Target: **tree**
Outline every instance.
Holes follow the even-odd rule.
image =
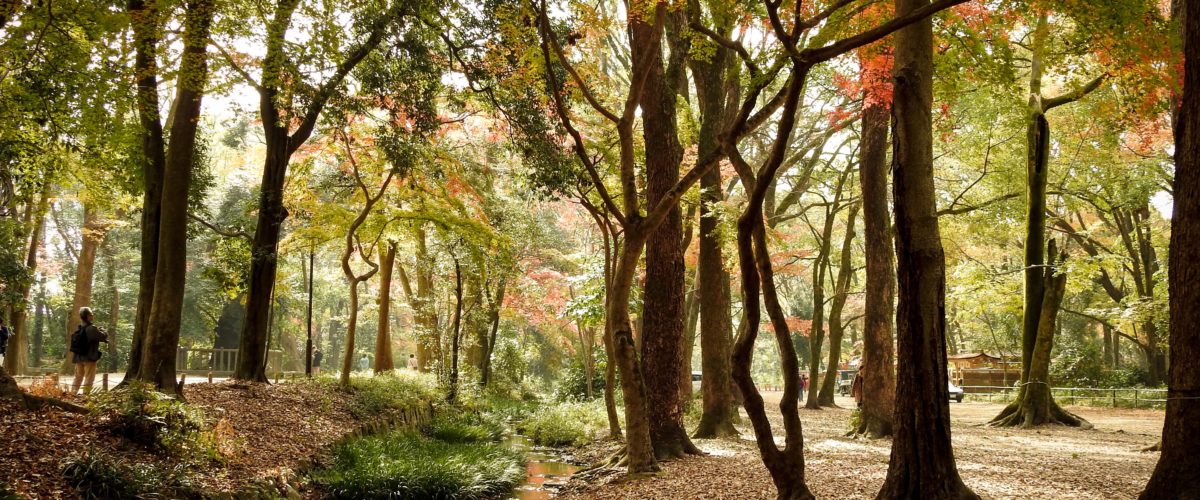
[[[296,60],[288,51],[286,36],[301,1],[285,0],[277,3],[266,26],[266,53],[261,63],[261,77],[256,81],[231,52],[222,50],[225,59],[260,95],[259,115],[264,129],[264,140],[267,150],[260,189],[258,219],[254,234],[246,316],[240,342],[237,368],[234,378],[266,382],[265,366],[269,319],[277,266],[277,250],[284,221],[288,215],[283,203],[283,190],[291,157],[311,136],[327,104],[340,90],[351,71],[381,44],[396,22],[417,7],[415,2],[393,1],[377,12],[367,13],[360,42],[349,47],[344,53],[324,54],[313,61],[319,68],[328,61],[333,68],[329,78],[313,87],[292,63]]]
[[[1042,93],[1043,66],[1049,29],[1048,12],[1038,16],[1033,33],[1029,92],[1027,135],[1027,185],[1029,197],[1027,201],[1025,255],[1025,300],[1022,332],[1022,384],[1020,392],[1029,392],[1030,374],[1033,370],[1048,371],[1049,354],[1038,359],[1047,366],[1033,366],[1034,355],[1039,345],[1053,345],[1053,339],[1039,340],[1038,336],[1044,334],[1052,337],[1056,331],[1052,324],[1044,327],[1041,322],[1043,318],[1053,322],[1058,310],[1042,312],[1045,305],[1058,305],[1061,301],[1061,290],[1056,297],[1047,280],[1052,277],[1045,272],[1046,197],[1050,148],[1050,128],[1045,113],[1056,107],[1076,101],[1098,88],[1107,75],[1100,75],[1069,93],[1047,98]],[[1052,422],[1076,426],[1088,425],[1086,421],[1058,407],[1047,389],[1044,394],[1026,396],[1019,394],[1016,402],[1007,407],[992,421],[993,425],[1021,425],[1026,427]]]
[[[397,252],[397,241],[387,241],[386,250],[381,256],[380,265],[380,283],[378,295],[379,316],[375,348],[374,372],[377,374],[394,370],[394,363],[391,343],[390,328],[391,319],[390,315],[392,274]]]
[[[978,498],[960,479],[954,459],[950,433],[944,308],[945,266],[934,196],[932,138],[932,112],[933,42],[931,19],[924,19],[897,32],[894,39],[893,136],[893,202],[895,215],[898,295],[896,324],[898,365],[893,442],[887,477],[876,498]],[[895,15],[902,16],[928,7],[928,0],[896,0]]]
[[[1160,459],[1140,499],[1200,497],[1200,443],[1194,437],[1200,408],[1200,344],[1200,311],[1195,306],[1200,300],[1200,199],[1197,195],[1200,191],[1200,2],[1186,1],[1180,4],[1179,21],[1182,25],[1183,57],[1182,94],[1174,125],[1175,149],[1174,203],[1171,220],[1171,239],[1168,260],[1168,278],[1170,309],[1170,361],[1167,404]]]
[[[161,160],[147,160],[145,165],[162,164],[162,180],[157,243],[157,258],[154,270],[154,291],[150,304],[139,352],[130,354],[139,358],[136,378],[151,383],[166,393],[178,393],[175,378],[176,355],[178,350],[187,260],[187,210],[202,100],[208,79],[207,47],[210,39],[210,27],[217,10],[215,3],[209,0],[195,0],[186,3],[184,17],[183,52],[178,69],[176,102],[169,127],[170,141]],[[145,40],[160,36],[162,19],[153,12],[159,6],[150,4],[149,19],[139,19],[134,23],[139,50],[152,47],[156,43]],[[144,125],[148,118],[157,120],[157,109],[149,110],[149,106],[157,107],[157,102],[146,102],[139,87],[140,106]],[[161,128],[150,126],[143,134],[159,133],[158,137],[143,144],[163,144]],[[146,13],[146,5],[133,2],[134,17]],[[152,147],[143,153],[148,158],[162,150]],[[139,67],[144,70],[152,70],[156,65],[149,63]]]
[[[861,135],[859,176],[861,189],[864,233],[865,273],[865,313],[863,329],[863,354],[860,366],[864,376],[862,404],[856,432],[877,438],[891,435],[895,387],[894,354],[892,332],[895,286],[895,275],[890,212],[887,206],[887,185],[888,169],[887,156],[890,95],[887,104],[868,98],[864,106]]]

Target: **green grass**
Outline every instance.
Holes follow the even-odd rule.
[[[334,498],[407,498],[468,500],[492,498],[506,494],[525,479],[524,455],[498,444],[486,443],[454,444],[427,438],[418,434],[403,432],[390,432],[384,434],[356,439],[340,446],[335,451],[334,463],[330,468],[313,474],[313,480],[325,486]]]
[[[450,443],[478,443],[499,441],[505,430],[502,422],[495,415],[483,413],[473,413],[464,411],[441,415],[437,416],[429,426],[428,433],[433,438]]]
[[[356,398],[350,408],[351,413],[361,419],[377,416],[393,410],[412,409],[420,408],[445,398],[444,394],[438,387],[436,379],[433,375],[416,373],[408,370],[400,372],[393,372],[376,376],[352,376],[350,380],[350,389]],[[305,384],[314,384],[324,389],[334,390],[340,388],[338,380],[332,377],[318,377],[310,380],[295,382]]]
[[[62,471],[63,477],[70,486],[74,487],[80,498],[91,499],[130,498],[180,498],[198,496],[187,476],[188,466],[181,464],[172,468],[162,468],[162,464],[126,464],[113,457],[89,451],[83,454],[69,458],[64,463]],[[5,498],[1,491],[0,498]]]
[[[518,426],[518,430],[531,439],[535,444],[543,446],[577,446],[591,442],[605,434],[608,426],[603,399],[599,399],[588,402],[569,402],[540,407],[534,411]]]

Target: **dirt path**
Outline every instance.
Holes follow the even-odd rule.
[[[1162,411],[1079,407],[1070,408],[1093,423],[1096,429],[1088,431],[1056,427],[1028,430],[981,427],[1002,408],[996,403],[951,403],[952,429],[958,468],[965,482],[984,498],[1133,498],[1141,491],[1159,456],[1138,450],[1157,441],[1163,418]],[[582,498],[648,498],[665,499],[700,498],[774,498],[774,489],[754,447],[750,429],[742,428],[744,441],[701,440],[696,443],[710,455],[664,463],[664,474],[647,480],[624,482],[613,478],[567,497]],[[891,442],[844,438],[849,409],[826,409],[801,411],[806,441],[806,480],[817,498],[873,498],[885,478]],[[779,393],[764,393],[769,408],[777,408]],[[854,403],[848,399],[838,398],[838,404],[848,408]]]

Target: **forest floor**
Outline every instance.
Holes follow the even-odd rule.
[[[0,485],[9,484],[19,496],[26,498],[67,498],[76,496],[74,489],[62,479],[61,471],[66,459],[88,452],[96,452],[126,465],[153,464],[160,468],[185,467],[195,487],[208,493],[235,492],[256,485],[290,485],[299,471],[324,458],[333,444],[364,423],[351,412],[352,396],[342,391],[333,391],[311,384],[268,384],[199,383],[185,387],[186,401],[202,410],[206,419],[217,422],[217,436],[220,458],[204,464],[176,463],[159,450],[136,444],[112,433],[102,418],[65,412],[52,408],[35,411],[23,410],[0,400]],[[67,400],[86,405],[83,396],[65,396]]]
[[[1085,407],[1068,407],[1094,424],[1093,431],[1051,426],[1028,430],[987,428],[983,425],[1003,408],[999,403],[951,403],[952,434],[957,465],[964,482],[983,498],[1134,498],[1142,490],[1160,455],[1139,450],[1158,441],[1164,417],[1163,411]],[[593,477],[590,482],[574,481],[563,498],[615,499],[744,498],[775,498],[775,489],[755,447],[751,429],[742,425],[743,440],[696,440],[707,455],[662,463],[663,473],[647,479],[630,481],[617,474]],[[891,441],[845,438],[853,400],[838,397],[839,408],[801,411],[805,440],[806,480],[817,498],[873,498],[886,477]],[[779,443],[783,440],[778,405],[780,393],[764,393]]]

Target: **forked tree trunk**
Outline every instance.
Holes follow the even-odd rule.
[[[380,284],[378,297],[379,319],[375,349],[374,372],[377,374],[394,370],[394,364],[390,333],[390,326],[391,284],[394,265],[397,249],[397,243],[390,240],[380,263]]]
[[[1058,314],[1066,284],[1065,270],[1056,268],[1065,262],[1066,254],[1058,252],[1055,240],[1051,239],[1048,244],[1047,254],[1050,258],[1049,264],[1042,269],[1042,281],[1043,299],[1040,308],[1039,329],[1026,378],[1022,382],[1017,398],[989,423],[996,426],[1018,426],[1026,428],[1044,424],[1055,423],[1078,427],[1091,428],[1091,423],[1059,407],[1053,399],[1049,382],[1049,369]]]
[[[165,164],[165,144],[159,106],[157,54],[165,15],[154,0],[148,6],[144,0],[130,0],[127,10],[130,16],[135,48],[135,75],[137,90],[137,108],[141,127],[143,192],[140,243],[139,287],[128,364],[122,382],[138,379],[141,371],[141,357],[153,296],[158,257],[163,179]]]
[[[218,6],[211,0],[191,0],[187,4],[184,21],[183,52],[180,64],[174,117],[170,127],[170,144],[167,150],[163,179],[158,258],[155,275],[154,290],[142,350],[138,379],[151,383],[164,393],[177,394],[180,389],[176,384],[176,362],[179,343],[187,265],[187,209],[202,97],[208,77],[207,52],[211,24]]]
[[[180,388],[175,386],[175,361],[179,348],[179,334],[184,308],[184,284],[187,278],[187,192],[192,180],[192,159],[196,150],[196,138],[200,115],[200,101],[204,96],[204,87],[208,79],[208,59],[209,29],[217,9],[214,1],[207,0],[188,1],[184,22],[184,55],[179,65],[179,89],[176,95],[174,118],[171,124],[166,166],[163,170],[162,211],[158,233],[158,264],[155,270],[154,300],[150,301],[150,315],[146,328],[138,379],[149,382],[163,392],[178,393]]]
[[[1168,395],[1160,458],[1146,488],[1139,497],[1145,500],[1200,498],[1200,441],[1195,434],[1200,425],[1200,311],[1196,306],[1200,301],[1200,177],[1200,3],[1193,1],[1174,7],[1183,11],[1177,14],[1183,27],[1184,66],[1182,102],[1175,123],[1175,176],[1173,186],[1174,200],[1168,261],[1169,313],[1170,317]]]
[[[894,249],[892,244],[890,214],[887,204],[887,178],[889,169],[886,161],[889,112],[887,105],[877,105],[864,108],[860,154],[860,182],[863,200],[864,246],[866,265],[862,371],[863,379],[863,399],[856,433],[878,438],[891,435],[895,392],[894,353],[892,332],[895,286]]]
[[[896,318],[898,363],[894,437],[887,476],[877,498],[963,499],[978,498],[961,480],[955,463],[951,441],[944,309],[945,263],[936,214],[932,146],[932,21],[926,18],[898,31],[895,36],[893,123],[893,146],[894,200],[899,299]],[[901,16],[928,4],[928,0],[896,0],[896,15]]]

